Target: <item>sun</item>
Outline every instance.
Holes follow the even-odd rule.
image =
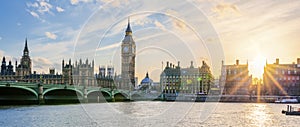
[[[263,56],[259,54],[260,55],[256,55],[258,56],[254,57],[252,64],[252,71],[253,77],[261,78],[263,74],[264,70],[264,67],[266,63],[266,57]]]

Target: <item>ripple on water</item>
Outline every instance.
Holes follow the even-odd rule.
[[[243,126],[287,126],[291,127],[300,125],[299,116],[288,116],[281,114],[281,110],[286,108],[286,105],[271,104],[263,103],[207,103],[163,102],[149,102],[112,103],[85,104],[69,105],[41,106],[34,106],[0,107],[0,125],[3,126],[123,126],[127,127],[144,126],[193,126],[197,127],[202,126]],[[300,107],[299,103],[292,106]]]

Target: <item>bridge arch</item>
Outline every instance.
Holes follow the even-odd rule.
[[[83,94],[80,90],[73,88],[50,88],[46,90],[45,90],[43,94],[45,102],[46,103],[79,103],[83,98]]]
[[[134,100],[143,100],[143,95],[142,95],[138,93],[135,93],[131,95],[131,99]]]
[[[114,100],[118,102],[119,101],[129,101],[129,97],[128,94],[124,93],[126,92],[119,91],[113,94],[114,98]]]
[[[36,91],[30,88],[21,86],[0,86],[0,104],[22,104],[37,103],[38,101],[38,95]]]
[[[95,102],[93,103],[98,102],[106,102],[111,100],[111,96],[108,92],[100,90],[91,90],[87,92],[87,98],[88,102]]]

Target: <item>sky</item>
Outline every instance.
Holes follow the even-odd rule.
[[[250,74],[254,77],[262,77],[263,67],[266,63],[274,63],[276,58],[280,58],[280,63],[294,63],[300,55],[298,48],[300,39],[297,35],[300,33],[300,1],[294,0],[279,1],[265,0],[261,1],[227,0],[216,1],[212,0],[153,0],[149,1],[145,0],[35,0],[20,1],[14,0],[2,0],[0,6],[0,57],[6,56],[8,60],[19,61],[23,51],[25,38],[27,38],[34,71],[41,73],[48,73],[48,69],[54,67],[58,73],[61,73],[61,63],[62,59],[75,61],[81,59],[95,60],[95,72],[98,73],[98,66],[114,65],[116,73],[120,74],[120,45],[125,33],[129,16],[133,32],[133,37],[137,45],[136,70],[136,76],[141,80],[147,72],[154,81],[159,81],[159,75],[168,60],[175,64],[179,61],[181,67],[189,67],[192,60],[197,68],[201,65],[202,61],[206,61],[211,67],[213,74],[217,77],[220,71],[221,61],[225,60],[225,64],[235,64],[236,59],[240,59],[240,65],[248,62]]]

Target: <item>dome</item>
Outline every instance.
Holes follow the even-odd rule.
[[[146,76],[141,82],[141,84],[152,83],[153,82],[149,77],[148,73],[147,71]]]

